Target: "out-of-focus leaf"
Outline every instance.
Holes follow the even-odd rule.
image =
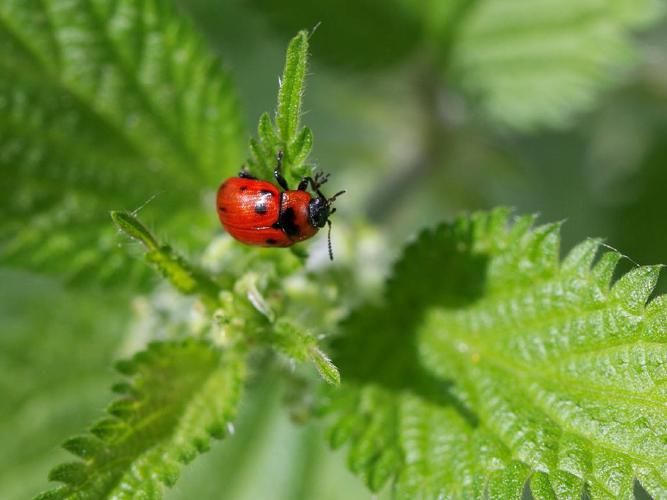
[[[82,460],[75,462],[64,463],[52,469],[48,478],[65,484],[42,494],[40,498],[96,499],[100,498],[129,497],[160,498],[164,485],[172,486],[179,476],[180,464],[189,463],[199,454],[209,449],[211,437],[220,438],[228,434],[228,425],[235,416],[245,370],[245,359],[237,352],[222,352],[206,342],[188,340],[176,342],[153,343],[130,360],[118,363],[118,370],[129,377],[126,383],[118,384],[113,389],[122,396],[107,408],[109,415],[93,425],[89,434],[78,436],[65,442],[65,448]]]
[[[134,209],[153,196],[158,195],[151,208],[159,209],[169,227],[207,226],[214,218],[201,216],[201,191],[215,189],[221,178],[237,169],[240,159],[240,128],[236,97],[226,73],[187,22],[164,2],[156,0],[120,0],[110,1],[57,0],[50,2],[9,0],[0,5],[0,171],[2,176],[0,209],[0,254],[5,262],[75,279],[118,282],[118,273],[132,263],[118,246],[105,214],[112,208]],[[190,229],[185,234],[196,238],[198,231]]]
[[[55,461],[64,459],[66,453],[58,448],[64,437],[78,431],[98,413],[108,399],[108,388],[112,381],[112,373],[107,369],[124,337],[127,315],[117,313],[126,309],[127,300],[108,292],[104,294],[67,289],[51,280],[26,273],[2,269],[0,273],[0,414],[0,488],[3,499],[26,499],[47,487],[46,474]]]
[[[319,1],[299,0],[292,2],[288,5],[279,0],[252,0],[253,5],[268,16],[276,27],[283,33],[293,33],[301,29],[314,29],[317,25],[316,35],[312,39],[312,47],[318,58],[336,66],[359,69],[379,68],[398,63],[413,51],[419,39],[419,21],[411,14],[411,10],[398,1],[366,0],[351,1],[323,0]]]
[[[518,0],[479,0],[471,7],[455,29],[451,59],[445,61],[445,70],[452,73],[452,82],[458,84],[472,97],[471,102],[478,106],[494,121],[524,130],[544,126],[560,126],[569,124],[577,113],[591,108],[602,90],[620,77],[622,70],[635,59],[629,32],[657,18],[663,9],[656,0],[628,1],[573,0],[566,2],[539,0],[526,3]],[[449,37],[451,32],[445,31],[442,36]]]
[[[468,96],[472,108],[480,111],[495,123],[521,130],[529,130],[545,126],[564,126],[571,123],[576,114],[591,108],[602,91],[622,76],[622,72],[636,59],[630,38],[632,31],[641,29],[658,19],[665,7],[657,0],[643,0],[636,2],[625,0],[570,0],[565,3],[552,0],[539,0],[527,3],[517,0],[437,1],[412,2],[405,0],[348,2],[316,2],[300,1],[288,8],[276,0],[253,0],[279,29],[291,31],[321,23],[312,42],[317,59],[339,66],[369,69],[408,61],[412,58],[426,65],[437,63],[443,68],[445,85],[461,88]]]

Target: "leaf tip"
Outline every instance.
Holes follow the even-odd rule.
[[[49,472],[48,477],[49,481],[56,481],[71,485],[77,485],[83,483],[86,478],[86,468],[84,463],[80,462],[70,462],[61,464],[55,467]]]
[[[33,498],[33,500],[58,500],[62,499],[67,498],[67,490],[68,490],[67,486],[59,486],[59,487],[49,490],[40,493]]]
[[[124,211],[112,210],[114,211],[110,211],[110,216],[117,228],[130,237],[139,241],[149,250],[153,250],[158,249],[159,245],[150,232],[139,220],[134,214]]]
[[[86,459],[94,456],[100,448],[101,442],[93,436],[75,436],[65,441],[62,446],[66,450],[79,458]]]
[[[328,383],[335,386],[339,386],[341,381],[340,373],[335,365],[327,355],[317,347],[313,347],[311,350],[311,359],[321,377]]]
[[[624,275],[614,283],[611,291],[613,296],[625,303],[627,307],[637,310],[642,310],[645,306],[658,281],[659,275],[663,266],[658,265],[636,267]]]

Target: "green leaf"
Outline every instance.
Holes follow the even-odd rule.
[[[50,475],[51,480],[61,482],[65,485],[43,494],[39,498],[160,498],[164,485],[172,486],[178,478],[180,465],[189,462],[208,449],[210,437],[221,438],[227,433],[227,426],[234,418],[244,375],[244,359],[240,354],[232,351],[223,352],[205,342],[189,340],[181,342],[154,343],[119,366],[120,371],[130,377],[132,390],[109,406],[109,416],[101,420],[91,428],[91,435],[71,439],[64,444],[67,449],[79,457],[81,461],[63,464],[53,469]]]
[[[602,91],[622,77],[622,72],[636,60],[631,34],[656,21],[665,9],[659,0],[610,0],[569,0],[565,2],[542,0],[526,3],[519,0],[440,1],[366,0],[343,6],[334,0],[300,1],[288,8],[279,0],[252,0],[280,31],[290,33],[299,28],[319,25],[313,43],[316,57],[334,66],[367,70],[415,60],[428,66],[440,65],[446,79],[443,84],[462,89],[468,96],[472,108],[483,113],[495,123],[521,130],[530,130],[545,126],[567,126],[580,113],[591,109]]]
[[[340,374],[336,366],[326,354],[317,347],[315,346],[309,350],[309,354],[319,373],[323,380],[328,383],[336,386],[340,384]]]
[[[307,331],[301,328],[288,319],[282,318],[275,323],[273,329],[264,333],[260,338],[278,351],[297,361],[303,362],[308,361],[312,362],[323,380],[328,383],[336,386],[340,384],[340,374],[336,366],[324,352],[319,347],[316,338]]]
[[[154,265],[161,274],[170,281],[173,286],[182,293],[188,295],[194,294],[198,295],[209,305],[214,308],[218,303],[219,286],[202,271],[196,268],[179,255],[170,247],[166,245],[160,245],[144,225],[132,213],[119,211],[111,211],[111,218],[118,228],[129,236],[141,242],[146,249],[146,260]]]
[[[278,106],[276,114],[276,123],[280,139],[288,145],[296,135],[298,129],[301,110],[301,104],[306,72],[308,52],[308,35],[305,31],[301,31],[291,41],[287,49],[284,71],[280,83],[280,88],[278,96]]]
[[[341,392],[332,392],[329,409],[338,416],[330,436],[333,445],[350,442],[349,464],[374,491],[393,478],[396,498],[520,498],[527,480],[536,498],[580,498],[583,493],[593,498],[631,497],[635,477],[656,499],[667,495],[667,424],[664,359],[667,354],[667,298],[650,299],[660,267],[639,267],[613,282],[618,253],[607,252],[594,264],[600,246],[597,240],[585,240],[559,262],[559,224],[531,228],[533,217],[520,217],[511,223],[506,209],[472,215],[423,233],[405,251],[388,284],[384,304],[359,308],[343,325],[344,334],[333,343],[334,359],[345,379]]]
[[[225,330],[222,334],[228,344],[233,337],[243,343],[258,341],[279,351],[295,360],[312,362],[324,380],[336,386],[340,381],[340,376],[335,366],[319,347],[316,339],[312,334],[289,319],[289,312],[284,309],[284,301],[268,300],[266,296],[274,286],[282,287],[283,281],[278,279],[279,273],[275,267],[277,261],[257,262],[248,267],[258,270],[242,272],[248,266],[239,266],[239,258],[229,256],[236,267],[228,271],[234,278],[229,282],[223,277],[212,278],[203,270],[189,263],[168,246],[160,244],[145,226],[131,213],[115,211],[110,216],[118,228],[126,234],[142,243],[146,249],[146,258],[181,294],[198,296],[208,308],[208,313],[215,312],[215,325]],[[216,279],[229,284],[232,290],[222,290]],[[132,363],[119,365],[119,369],[124,372],[131,367]],[[121,392],[125,389],[121,383],[113,387]],[[281,272],[294,271],[288,265]],[[282,316],[277,320],[276,306]],[[125,408],[114,408],[114,411],[124,412]]]
[[[123,342],[128,316],[117,312],[127,309],[127,297],[123,294],[106,291],[67,289],[55,281],[29,273],[2,269],[0,275],[0,369],[0,380],[0,434],[2,441],[0,448],[0,482],[3,498],[11,499],[28,498],[47,487],[46,476],[55,460],[61,460],[64,453],[57,448],[64,436],[74,435],[103,408],[108,398],[106,388],[114,381],[106,367]]]
[[[307,167],[304,165],[311,151],[313,143],[313,136],[312,132],[308,127],[304,127],[299,134],[288,146],[288,156],[292,163],[296,175],[301,177],[307,173]]]
[[[236,96],[228,77],[190,25],[165,3],[156,0],[116,1],[53,0],[49,2],[9,0],[0,4],[0,174],[3,178],[0,207],[0,256],[8,263],[84,281],[126,283],[129,274],[116,271],[131,268],[135,278],[145,278],[136,262],[116,247],[112,230],[105,221],[109,207],[137,208],[153,197],[157,198],[144,210],[168,215],[169,229],[192,226],[195,221],[203,227],[209,220],[199,202],[203,190],[211,190],[240,164],[240,120]],[[194,231],[187,231],[193,241],[202,237]]]
[[[657,19],[664,7],[654,0],[635,2],[620,0],[603,2],[592,0],[561,2],[542,0],[527,3],[514,0],[481,0],[472,5],[454,28],[447,24],[438,36],[448,41],[453,37],[453,47],[445,64],[445,70],[453,75],[453,81],[465,89],[493,121],[524,130],[545,126],[563,126],[571,123],[576,114],[591,108],[600,92],[619,78],[621,70],[636,60],[629,32]]]
[[[282,172],[288,181],[296,182],[310,173],[310,168],[305,163],[312,149],[313,137],[310,128],[300,128],[300,121],[308,60],[309,36],[306,31],[300,31],[291,41],[287,49],[284,70],[281,78],[275,120],[274,124],[266,112],[260,116],[258,127],[258,140],[251,139],[249,144],[251,156],[248,162],[251,172],[258,177],[264,179],[273,179],[273,173],[277,163],[277,155],[282,152]]]
[[[135,215],[128,212],[118,211],[112,211],[110,214],[111,218],[118,228],[129,236],[141,242],[149,252],[159,251],[160,247],[158,243],[146,227],[137,219]]]

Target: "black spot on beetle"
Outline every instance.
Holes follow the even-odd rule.
[[[222,206],[221,206],[217,208],[220,210],[218,211],[222,212],[226,212],[226,208]]]
[[[255,205],[254,209],[256,214],[261,215],[263,215],[267,213],[267,208],[265,203],[264,200],[259,200]]]
[[[281,227],[285,232],[287,234],[291,236],[297,236],[300,232],[299,228],[295,222],[295,214],[294,209],[290,207],[285,210],[281,215],[280,213],[279,222]]]
[[[240,189],[240,191],[244,191],[248,189],[248,187],[246,186],[241,186]]]
[[[261,195],[265,196],[269,196],[272,197],[273,195],[273,193],[271,191],[262,189],[263,190],[260,190]]]
[[[269,245],[273,245],[277,243],[277,240],[276,240],[272,238],[268,238],[264,241]]]

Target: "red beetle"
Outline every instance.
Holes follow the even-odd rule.
[[[219,188],[216,201],[219,218],[226,231],[237,240],[248,245],[271,247],[287,247],[312,237],[325,225],[329,223],[329,256],[333,260],[330,235],[331,223],[329,217],[337,210],[331,206],[336,198],[346,191],[340,191],[330,198],[323,195],[319,188],[328,180],[328,175],[317,174],[314,178],[304,177],[299,184],[297,190],[290,190],[285,179],[280,173],[283,154],[279,152],[277,158],[277,165],[274,171],[275,179],[284,192],[270,182],[259,180],[242,170],[237,177],[227,179]],[[309,185],[317,196],[311,195],[307,190]]]

